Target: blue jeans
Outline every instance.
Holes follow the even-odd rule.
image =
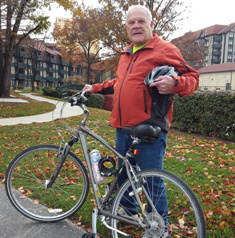
[[[137,165],[140,167],[141,171],[151,169],[158,169],[162,170],[163,168],[164,157],[166,146],[166,132],[162,132],[160,137],[156,139],[153,143],[141,143],[136,145],[135,148],[139,150],[139,154],[130,159],[130,163],[133,165]],[[168,207],[165,187],[164,182],[162,179],[157,178],[153,180],[151,179],[147,180],[147,186],[155,193],[150,195],[150,197],[153,198],[153,203],[156,204],[156,208],[159,214],[163,217],[166,224],[167,224]],[[124,156],[129,148],[133,140],[128,134],[122,132],[122,129],[118,128],[116,130],[116,148],[119,153]],[[137,212],[136,208],[135,203],[131,197],[126,192],[121,201],[122,206],[128,209],[133,214]],[[124,169],[118,181],[119,187],[127,178],[126,170]],[[122,163],[122,159],[118,159],[118,166],[120,167]],[[152,212],[149,209],[148,212]]]

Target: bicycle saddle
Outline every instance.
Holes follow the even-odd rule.
[[[157,126],[154,126],[145,124],[141,124],[136,126],[130,127],[125,127],[121,130],[124,132],[134,137],[135,137],[146,140],[151,139],[155,139],[159,137],[160,137],[161,133],[161,128]]]
[[[156,79],[160,76],[177,76],[178,74],[175,70],[175,68],[170,66],[159,66],[161,67],[157,67],[152,70],[147,76],[144,81],[144,84],[148,86],[149,85],[153,83],[154,83],[155,79]]]

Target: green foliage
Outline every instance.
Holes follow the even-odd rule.
[[[227,92],[198,92],[188,97],[182,97],[176,96],[175,100],[173,118],[173,126],[181,130],[203,134],[204,135],[217,137],[222,139],[235,140],[235,94]]]
[[[61,92],[60,92],[57,90],[53,88],[46,87],[42,89],[44,95],[49,96],[56,97],[57,98],[61,98]]]
[[[79,90],[75,90],[69,89],[67,91],[67,95],[70,96],[71,96],[79,92]]]
[[[88,98],[89,101],[87,106],[90,107],[97,108],[101,109],[103,107],[104,101],[104,96],[99,94],[91,94]]]

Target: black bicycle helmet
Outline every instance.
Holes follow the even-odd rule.
[[[155,80],[156,79],[160,76],[176,76],[179,74],[175,71],[174,67],[168,66],[159,66],[161,67],[157,67],[152,70],[147,76],[144,81],[145,85],[147,85],[147,86],[153,83]]]

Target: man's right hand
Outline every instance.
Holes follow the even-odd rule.
[[[83,91],[85,91],[87,93],[93,93],[94,91],[93,86],[88,84],[86,84],[82,90]]]

